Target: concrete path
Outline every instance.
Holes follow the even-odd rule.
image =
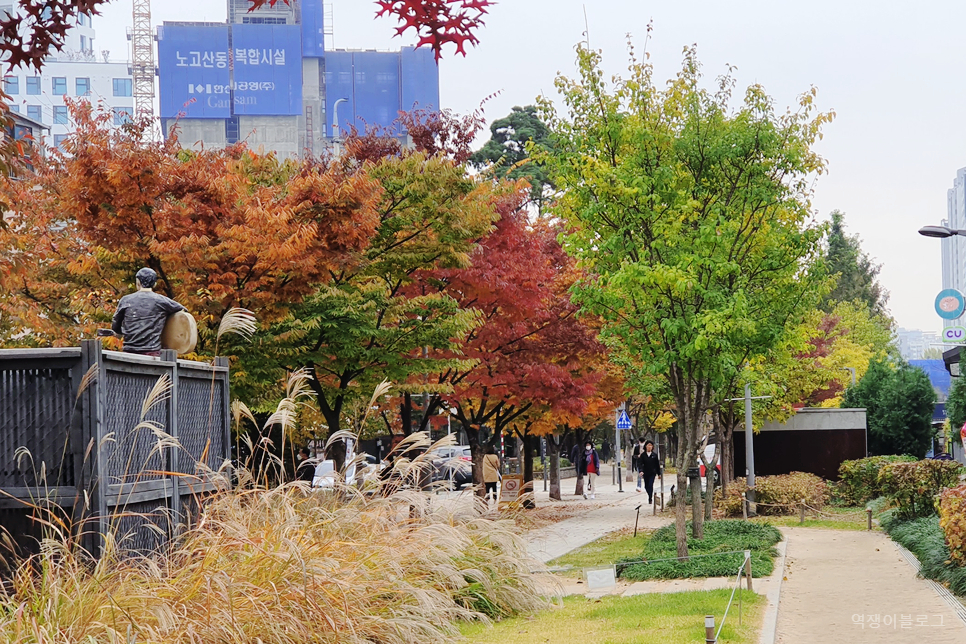
[[[610,473],[605,470],[604,481],[599,481],[595,501],[586,501],[581,497],[565,493],[574,489],[575,479],[565,479],[562,483],[564,490],[561,502],[587,505],[587,511],[573,517],[542,528],[530,531],[525,534],[531,556],[545,563],[617,530],[634,527],[636,514],[635,507],[641,504],[639,529],[655,529],[674,521],[673,514],[669,511],[654,516],[652,506],[648,504],[646,492],[636,493],[634,483],[623,483],[624,493],[618,492],[618,486],[612,484]],[[670,499],[669,492],[674,477],[665,477],[665,500]],[[537,492],[537,502],[539,506],[546,493]]]
[[[851,644],[859,642],[885,642],[901,644],[960,644],[966,641],[966,627],[955,611],[926,580],[917,578],[916,571],[901,555],[895,544],[884,533],[800,528],[782,528],[787,538],[787,552],[785,574],[778,613],[776,641],[780,644]]]

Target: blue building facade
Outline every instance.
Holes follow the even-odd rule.
[[[322,0],[304,0],[292,4],[279,3],[250,14],[247,2],[229,0],[228,23],[193,23],[165,22],[158,30],[160,116],[166,133],[177,127],[183,146],[219,147],[245,140],[252,147],[290,158],[325,151],[334,137],[341,137],[352,129],[363,131],[370,127],[393,128],[400,111],[439,109],[439,75],[431,50],[407,48],[397,52],[350,50],[326,51]]]

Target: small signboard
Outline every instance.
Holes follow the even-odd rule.
[[[617,421],[616,427],[620,430],[628,430],[632,428],[632,423],[630,418],[625,409],[621,411]]]
[[[616,570],[614,566],[610,566],[605,568],[585,569],[585,576],[588,591],[610,590],[616,587]]]
[[[966,338],[966,328],[959,326],[951,326],[943,329],[942,334],[942,341],[945,343],[963,343]]]
[[[523,482],[523,476],[517,475],[505,475],[502,479],[500,499],[500,506],[517,502],[522,494]]]
[[[952,320],[961,317],[966,309],[966,300],[961,292],[955,289],[943,289],[937,296],[935,302],[935,310],[940,317],[946,320]]]

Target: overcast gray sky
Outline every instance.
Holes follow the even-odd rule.
[[[966,2],[926,0],[914,3],[888,0],[813,0],[809,2],[738,0],[658,2],[639,0],[500,0],[478,34],[482,43],[463,59],[447,49],[440,67],[442,105],[464,113],[475,109],[486,95],[501,92],[484,106],[488,121],[505,115],[512,106],[530,104],[539,93],[552,93],[556,73],[574,74],[574,45],[583,38],[585,6],[591,46],[603,50],[606,68],[617,74],[626,68],[626,35],[630,33],[639,51],[644,47],[647,24],[653,20],[654,30],[647,47],[659,78],[669,78],[678,70],[683,46],[696,43],[709,83],[730,64],[735,66],[739,88],[760,82],[781,107],[793,104],[797,95],[813,85],[818,88],[818,107],[838,114],[819,148],[828,161],[829,173],[818,180],[813,206],[822,219],[834,208],[845,212],[849,232],[860,234],[865,251],[882,263],[881,281],[891,294],[889,306],[900,327],[939,330],[942,325],[932,306],[941,285],[940,242],[917,235],[918,227],[946,218],[946,194],[958,168],[966,166],[966,127],[960,124],[966,104],[966,39],[962,35],[966,17]],[[394,39],[394,21],[375,18],[376,3],[366,0],[332,0],[334,36],[329,47],[391,49],[414,42],[413,35]],[[95,22],[97,50],[108,49],[120,59],[127,46],[125,31],[131,24],[131,0],[115,0]],[[153,20],[225,20],[226,0],[155,0]]]

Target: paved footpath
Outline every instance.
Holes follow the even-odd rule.
[[[673,521],[673,515],[670,511],[654,516],[652,506],[647,504],[647,496],[644,492],[636,493],[634,483],[623,483],[624,493],[618,492],[618,486],[612,484],[610,474],[606,469],[603,476],[604,482],[599,481],[595,501],[585,501],[580,497],[565,492],[574,490],[575,479],[564,479],[561,484],[564,489],[563,502],[587,504],[588,510],[570,518],[542,528],[530,531],[525,535],[530,555],[541,562],[547,562],[617,530],[634,527],[636,514],[635,507],[641,504],[639,525],[640,529],[655,529]],[[665,502],[670,498],[669,491],[675,478],[665,476]],[[538,491],[537,500],[539,505],[542,495]]]
[[[937,591],[933,584],[917,577],[915,568],[903,557],[895,544],[884,533],[802,528],[782,528],[787,538],[785,578],[781,588],[776,641],[780,644],[829,644],[875,642],[906,644],[966,644],[966,626],[952,606]]]

